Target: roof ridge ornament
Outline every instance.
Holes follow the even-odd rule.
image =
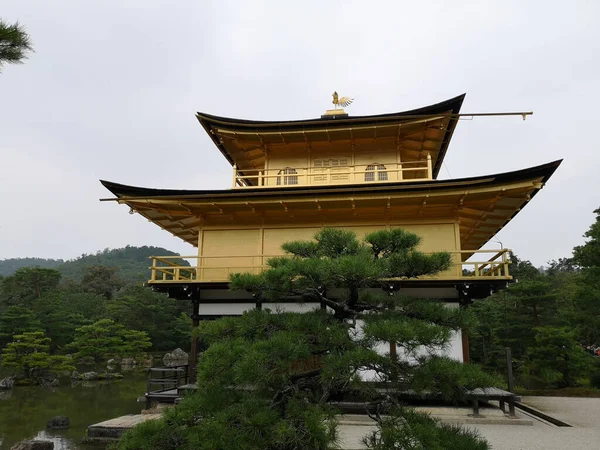
[[[332,95],[333,99],[332,100],[333,106],[334,104],[335,109],[331,110],[326,110],[324,115],[322,115],[322,118],[348,117],[348,115],[343,108],[351,105],[354,99],[347,96],[339,97],[339,96],[336,90]]]

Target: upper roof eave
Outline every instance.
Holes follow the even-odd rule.
[[[210,124],[226,125],[232,128],[238,127],[260,129],[266,131],[270,129],[275,129],[279,131],[286,128],[292,129],[309,127],[324,128],[330,128],[338,126],[346,126],[349,124],[359,124],[375,122],[388,122],[406,118],[406,116],[416,116],[433,115],[445,113],[458,114],[467,93],[465,93],[455,97],[439,103],[407,111],[364,116],[350,116],[344,117],[307,119],[283,121],[268,121],[240,119],[218,116],[200,112],[196,114],[199,121],[205,121]]]
[[[459,114],[466,93],[439,103],[407,111],[365,116],[353,116],[329,118],[323,118],[283,121],[263,121],[223,117],[200,112],[196,114],[197,119],[218,148],[231,165],[236,163],[225,146],[220,140],[213,128],[222,127],[230,130],[245,131],[253,130],[257,132],[275,131],[279,132],[325,128],[332,129],[341,127],[402,122],[410,120],[420,116],[434,116],[440,114]],[[435,161],[432,175],[436,178],[440,170],[452,136],[458,120],[450,120],[449,124],[441,144],[438,156]]]

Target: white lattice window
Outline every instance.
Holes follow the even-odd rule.
[[[277,185],[298,185],[298,177],[296,169],[288,167],[283,169],[278,172],[277,181]]]
[[[348,165],[348,161],[347,157],[342,159],[330,159],[331,165],[331,180],[333,181],[348,180],[349,176],[348,171],[349,170]]]
[[[365,182],[382,181],[388,181],[388,176],[385,166],[381,164],[375,163],[367,166],[365,174]]]
[[[313,174],[312,178],[313,182],[324,182],[328,181],[328,171],[331,175],[330,181],[349,180],[348,170],[349,158],[337,158],[335,159],[314,159],[313,162],[312,172]]]

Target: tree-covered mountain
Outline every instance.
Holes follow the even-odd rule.
[[[26,257],[24,258],[15,258],[0,260],[0,276],[10,276],[17,270],[24,267],[35,267],[51,269],[52,268],[56,268],[65,262],[63,259],[50,259],[30,257]]]
[[[0,276],[11,276],[18,268],[27,267],[52,268],[60,272],[64,281],[70,279],[77,282],[82,280],[85,269],[94,266],[115,267],[119,269],[119,276],[126,282],[142,282],[148,280],[150,275],[149,266],[151,265],[150,256],[174,256],[178,254],[160,247],[148,246],[137,247],[133,246],[126,246],[125,248],[113,249],[106,249],[95,254],[85,254],[77,258],[66,261],[59,259],[27,258],[17,258],[0,260]],[[177,261],[183,265],[190,265],[185,261]]]

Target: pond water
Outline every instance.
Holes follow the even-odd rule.
[[[11,391],[0,391],[0,450],[7,450],[21,440],[35,438],[52,440],[55,444],[55,450],[72,450],[93,448],[81,442],[89,425],[127,414],[139,414],[144,405],[135,401],[146,391],[147,372],[143,371],[127,372],[124,379],[111,382],[80,382],[70,385],[66,383],[60,387],[50,388],[34,386],[30,387],[15,386]],[[66,430],[46,430],[47,421],[57,415],[67,416],[70,420],[70,427]]]

